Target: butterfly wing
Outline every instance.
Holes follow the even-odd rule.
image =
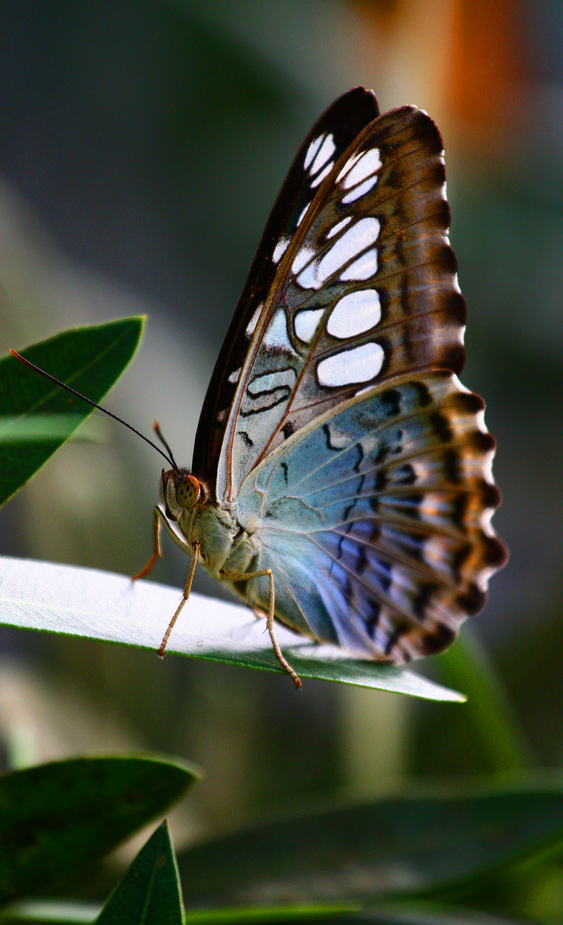
[[[243,366],[252,338],[252,322],[260,308],[264,306],[279,268],[278,254],[280,243],[291,239],[295,233],[300,219],[316,194],[329,168],[349,147],[358,134],[379,115],[377,102],[372,92],[358,86],[337,99],[319,119],[299,149],[271,213],[249,272],[245,286],[221,349],[207,392],[197,430],[192,468],[199,478],[214,489],[226,422],[232,407],[237,383],[235,372]],[[325,144],[327,137],[331,139],[330,145]]]
[[[252,568],[272,570],[276,583],[276,617],[315,639],[338,643],[360,654],[399,662],[446,647],[464,618],[482,607],[488,577],[505,559],[504,548],[488,525],[498,497],[489,469],[494,445],[483,424],[483,401],[463,389],[456,376],[464,364],[465,303],[457,285],[456,261],[447,236],[449,222],[442,141],[435,125],[424,112],[409,106],[371,119],[364,95],[337,100],[303,145],[272,215],[214,375],[197,436],[193,470],[213,488],[220,503],[235,502],[240,526],[259,537],[261,550]],[[267,610],[268,580],[260,578],[237,583],[236,590],[257,608]],[[357,134],[337,131],[349,99],[362,111]]]
[[[279,265],[265,300],[259,302],[246,333],[250,338],[242,365],[229,373],[236,388],[225,420],[216,476],[216,498],[232,502],[252,469],[282,442],[319,415],[368,386],[415,368],[442,367],[458,373],[464,362],[463,331],[467,311],[456,281],[456,262],[447,237],[449,211],[445,196],[445,173],[441,138],[433,122],[422,111],[408,107],[380,116],[366,126],[334,163],[332,132],[318,137],[302,155],[304,171],[307,167],[323,178],[308,208],[304,208],[293,237],[279,239],[272,258]]]
[[[305,427],[282,444],[255,469],[243,485],[238,502],[238,515],[242,525],[259,522],[262,548],[257,567],[273,569],[276,583],[276,617],[317,641],[339,644],[361,656],[388,659],[397,663],[440,651],[452,641],[462,620],[482,608],[489,575],[503,564],[506,552],[488,524],[499,498],[490,473],[494,442],[484,427],[482,399],[466,390],[448,371],[428,371],[400,377],[357,396]],[[268,584],[255,579],[244,590],[250,601],[263,610],[267,608]]]

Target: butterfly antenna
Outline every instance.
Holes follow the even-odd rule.
[[[178,467],[175,462],[173,454],[168,443],[161,432],[159,423],[156,419],[152,424],[153,429],[164,446],[168,454],[170,460],[176,472],[179,471]]]
[[[45,371],[28,360],[12,349],[9,349],[9,353],[29,367],[62,388],[96,408],[126,427],[155,449],[159,454],[163,456],[177,473],[178,467],[170,450],[166,442],[161,435],[157,425],[155,429],[160,439],[168,451],[168,455],[164,453],[159,446],[140,432],[134,427],[110,411]]]

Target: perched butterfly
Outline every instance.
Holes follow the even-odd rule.
[[[457,378],[465,359],[463,343],[466,307],[456,280],[456,260],[448,240],[449,210],[445,194],[445,168],[440,133],[427,114],[409,105],[380,116],[374,94],[358,87],[339,98],[317,122],[299,150],[272,211],[212,376],[197,430],[192,469],[179,468],[155,425],[172,467],[160,476],[161,503],[154,508],[154,553],[136,579],[146,576],[161,553],[161,524],[192,559],[183,595],[158,651],[162,655],[181,608],[188,597],[198,561],[217,579],[227,582],[258,614],[265,615],[276,658],[298,687],[302,683],[281,652],[275,636],[274,619],[319,642],[336,644],[363,658],[398,663],[439,652],[452,642],[463,620],[483,608],[488,578],[506,561],[506,551],[488,523],[500,499],[490,471],[495,442],[484,426],[482,399],[466,390]]]
[[[299,688],[301,681],[283,656],[275,639],[274,618],[317,641],[343,646],[360,657],[399,663],[441,651],[451,643],[463,619],[483,608],[488,577],[504,563],[507,554],[488,523],[500,497],[490,474],[494,443],[483,422],[484,402],[461,385],[456,376],[463,366],[466,307],[456,280],[456,260],[448,240],[449,210],[445,194],[445,171],[441,136],[427,114],[409,105],[380,116],[374,94],[357,87],[339,98],[317,122],[300,148],[272,211],[214,371],[199,422],[191,471],[174,467],[161,475],[162,503],[155,508],[154,554],[137,577],[146,576],[160,553],[160,523],[193,559],[182,601],[162,642],[161,655],[177,615],[189,593],[198,560],[215,578],[226,581],[256,611],[265,615],[277,659]]]

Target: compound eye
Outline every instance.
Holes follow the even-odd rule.
[[[200,496],[200,484],[197,478],[192,475],[187,475],[180,480],[176,486],[176,500],[179,505],[184,508],[190,508],[195,506]]]

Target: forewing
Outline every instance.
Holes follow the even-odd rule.
[[[482,608],[489,576],[503,564],[507,554],[488,523],[500,497],[490,475],[494,443],[484,424],[482,399],[462,388],[456,376],[444,371],[427,371],[415,376],[404,376],[344,403],[335,413],[326,414],[283,443],[253,471],[241,490],[237,512],[242,525],[260,524],[261,553],[256,567],[273,569],[276,592],[276,617],[316,640],[340,644],[362,656],[401,662],[440,651],[452,641],[462,621]],[[244,590],[251,604],[266,610],[269,585],[254,578]]]
[[[312,128],[297,154],[273,208],[248,275],[246,283],[221,349],[205,398],[196,436],[192,470],[214,490],[219,457],[226,424],[236,391],[237,373],[244,364],[260,309],[264,307],[279,268],[279,251],[294,236],[300,219],[314,197],[327,173],[364,127],[373,121],[379,114],[377,102],[372,92],[359,87],[346,93],[333,103]]]
[[[324,178],[308,208],[302,212],[294,236],[280,238],[273,255],[279,266],[261,310],[255,312],[253,336],[242,366],[231,375],[239,379],[225,426],[216,482],[217,498],[232,500],[253,468],[288,437],[331,408],[369,386],[414,369],[440,367],[458,373],[464,362],[463,336],[466,310],[456,279],[456,261],[448,240],[449,211],[445,195],[445,172],[441,137],[427,114],[410,106],[382,115],[365,128],[335,163],[330,133],[314,150],[306,149],[300,156]]]

